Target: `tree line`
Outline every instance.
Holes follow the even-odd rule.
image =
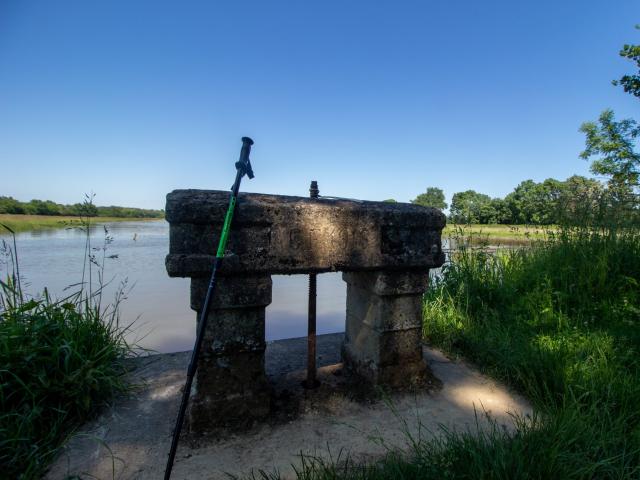
[[[96,206],[91,202],[77,203],[70,205],[61,204],[48,200],[40,200],[34,199],[28,202],[22,202],[9,196],[0,196],[0,214],[22,214],[54,216],[79,216],[102,217],[141,218],[164,218],[164,210],[144,209],[130,207],[112,206]]]
[[[581,222],[586,218],[605,213],[605,207],[612,208],[614,201],[609,188],[600,181],[582,176],[574,175],[563,181],[551,178],[538,182],[531,180],[522,181],[514,190],[503,198],[493,198],[488,195],[471,190],[455,193],[452,198],[449,219],[452,223],[549,225],[574,221]],[[436,187],[429,187],[426,192],[417,196],[411,203],[443,209],[448,208],[443,191]],[[635,202],[635,196],[628,191],[624,200],[631,205]]]

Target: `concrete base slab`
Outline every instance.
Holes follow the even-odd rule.
[[[343,334],[318,336],[319,378],[323,385],[315,390],[303,390],[299,383],[305,378],[306,339],[283,340],[268,344],[266,352],[266,371],[274,390],[274,413],[268,420],[243,432],[213,429],[208,436],[195,438],[187,434],[179,446],[172,479],[207,479],[228,478],[227,473],[238,475],[248,474],[252,470],[279,471],[285,478],[293,476],[293,465],[300,465],[300,454],[328,457],[349,454],[356,460],[370,461],[381,457],[391,448],[406,448],[405,426],[415,436],[419,430],[424,438],[438,434],[441,424],[450,429],[476,429],[476,419],[485,424],[483,410],[509,429],[512,423],[511,413],[531,415],[531,407],[524,399],[484,376],[465,362],[450,360],[436,350],[425,348],[425,359],[438,381],[432,382],[431,388],[382,396],[370,391],[356,389],[339,362]],[[144,357],[133,360],[132,381],[142,385],[131,397],[119,399],[97,419],[84,427],[69,443],[45,477],[58,480],[74,474],[80,478],[119,479],[153,479],[162,478],[190,352]]]

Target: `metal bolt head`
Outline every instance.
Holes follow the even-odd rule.
[[[310,189],[309,190],[310,194],[310,198],[318,198],[319,196],[319,192],[318,185],[317,181],[313,180],[315,181],[311,181]]]

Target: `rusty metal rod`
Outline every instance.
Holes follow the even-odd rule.
[[[312,272],[309,276],[308,322],[308,338],[307,379],[303,384],[305,388],[310,389],[316,388],[319,384],[317,377],[316,354],[316,308],[317,286],[317,275]],[[319,191],[317,181],[312,181],[310,187],[310,198],[319,198]]]

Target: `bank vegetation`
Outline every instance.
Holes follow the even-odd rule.
[[[34,199],[27,202],[22,202],[9,196],[0,196],[0,214],[15,215],[30,215],[60,217],[60,216],[75,217],[103,217],[126,218],[164,218],[164,210],[145,209],[129,207],[113,206],[96,206],[93,202],[93,196],[87,196],[86,201],[69,205],[56,203],[50,200],[42,200]]]
[[[0,452],[1,478],[27,480],[40,478],[61,447],[79,426],[119,393],[127,391],[129,387],[125,379],[127,357],[133,353],[125,338],[129,326],[121,323],[118,307],[127,289],[126,282],[122,284],[112,302],[103,301],[104,269],[109,256],[106,251],[110,242],[107,230],[102,245],[92,245],[89,233],[91,225],[87,222],[83,227],[86,233],[85,262],[82,278],[72,285],[66,298],[52,299],[46,290],[35,296],[27,295],[21,282],[19,258],[14,235],[12,243],[4,239],[0,244],[0,258],[8,267],[8,275],[0,281]]]

